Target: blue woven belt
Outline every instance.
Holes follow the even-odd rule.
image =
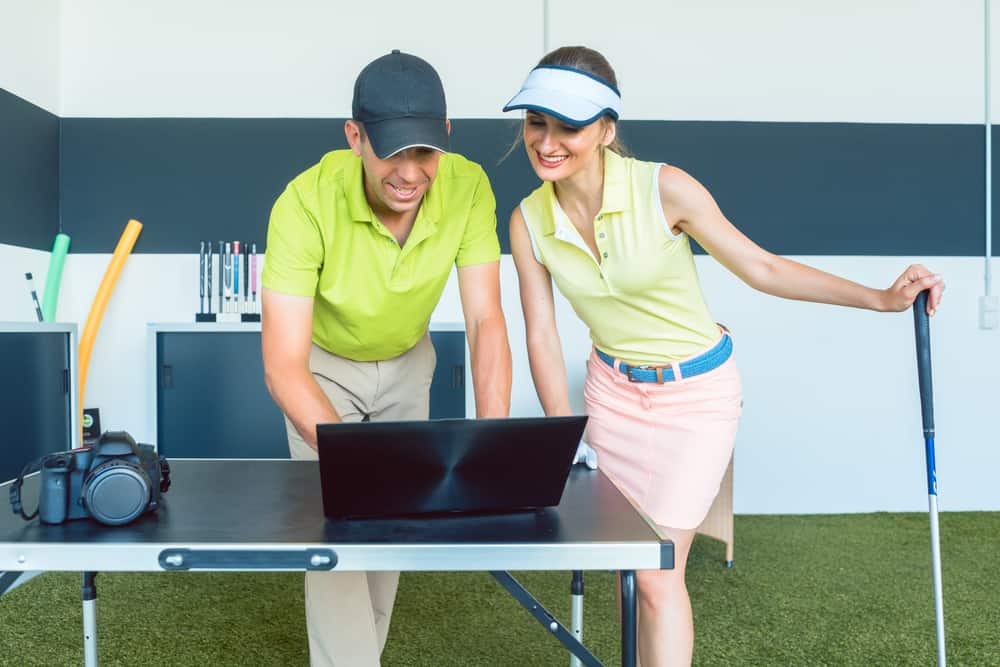
[[[682,379],[697,375],[706,373],[720,366],[728,360],[732,353],[733,345],[729,333],[725,331],[722,338],[713,348],[695,358],[679,363]],[[659,382],[656,372],[659,372],[663,382],[669,382],[677,379],[671,366],[633,366],[620,362],[617,369],[627,376],[630,382]],[[614,368],[615,358],[595,348],[598,357],[610,366]]]

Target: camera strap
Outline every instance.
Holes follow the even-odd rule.
[[[12,484],[9,490],[9,496],[13,514],[19,514],[25,521],[29,521],[36,517],[38,513],[38,505],[33,513],[29,514],[25,513],[21,500],[21,489],[25,477],[33,473],[39,472],[43,463],[48,456],[44,456],[27,464]]]
[[[158,459],[161,471],[160,490],[162,494],[169,490],[171,483],[169,463],[165,457],[159,456]]]

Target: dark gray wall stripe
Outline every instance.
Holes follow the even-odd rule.
[[[136,218],[145,225],[133,251],[162,253],[197,252],[199,239],[256,240],[262,246],[271,205],[289,180],[313,163],[329,147],[344,142],[338,121],[299,119],[91,119],[66,118],[62,120],[61,205],[65,208],[64,231],[72,237],[74,252],[111,252],[129,219]]]
[[[180,253],[196,251],[199,239],[257,239],[262,245],[272,204],[288,182],[329,150],[347,147],[341,119],[87,119],[67,118],[62,120],[61,203],[65,208],[64,229],[73,239],[73,252],[111,252],[129,217],[138,219],[145,225],[134,252]],[[484,165],[496,185],[503,243],[507,249],[506,218],[522,196],[538,185],[522,150],[498,166],[498,161],[518,132],[515,122],[492,120],[455,120],[452,133],[453,149]]]
[[[0,243],[50,250],[59,224],[58,196],[59,184],[59,118],[5,90],[0,88]]]
[[[983,251],[983,200],[982,127],[973,125],[623,121],[620,133],[638,157],[680,165],[710,188],[726,215],[760,245],[781,254],[852,255],[980,255]],[[61,198],[63,229],[72,236],[75,252],[111,252],[128,218],[139,218],[145,225],[136,252],[196,252],[198,239],[263,239],[271,204],[288,181],[330,149],[345,147],[341,119],[67,119],[62,120]],[[512,208],[538,184],[520,147],[502,165],[497,162],[517,133],[516,120],[453,120],[452,147],[486,167],[497,195],[502,244],[507,251],[506,221]]]
[[[992,244],[991,255],[995,256],[1000,255],[1000,222],[997,221],[1000,217],[997,212],[997,206],[993,205],[991,212],[991,228]],[[997,160],[994,153],[991,160],[991,183],[990,187],[991,191],[994,195],[1000,191],[1000,174],[998,174],[998,167]],[[1000,140],[1000,129],[996,126],[991,126],[991,141],[992,145],[997,145],[997,141]],[[981,241],[979,245],[980,250],[977,254],[984,254],[983,250],[985,246],[985,225],[980,224]],[[984,198],[984,193],[980,192],[980,200]],[[985,149],[981,149],[981,155],[985,155]],[[979,162],[984,163],[986,159],[982,158]],[[983,210],[985,210],[985,204],[983,204]]]
[[[725,214],[748,236],[770,250],[783,254],[834,255],[978,255],[984,253],[984,177],[982,125],[693,122],[635,121],[624,123],[621,135],[639,158],[672,162],[692,174],[710,189]]]

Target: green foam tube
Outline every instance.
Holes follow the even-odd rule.
[[[49,322],[54,321],[55,317],[59,291],[64,263],[70,244],[70,236],[59,232],[55,239],[50,259],[48,271],[46,278],[43,299],[42,310],[44,321]]]

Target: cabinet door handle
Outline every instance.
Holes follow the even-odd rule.
[[[162,388],[169,389],[173,388],[173,370],[172,365],[163,364],[161,365],[160,380],[160,385]]]

